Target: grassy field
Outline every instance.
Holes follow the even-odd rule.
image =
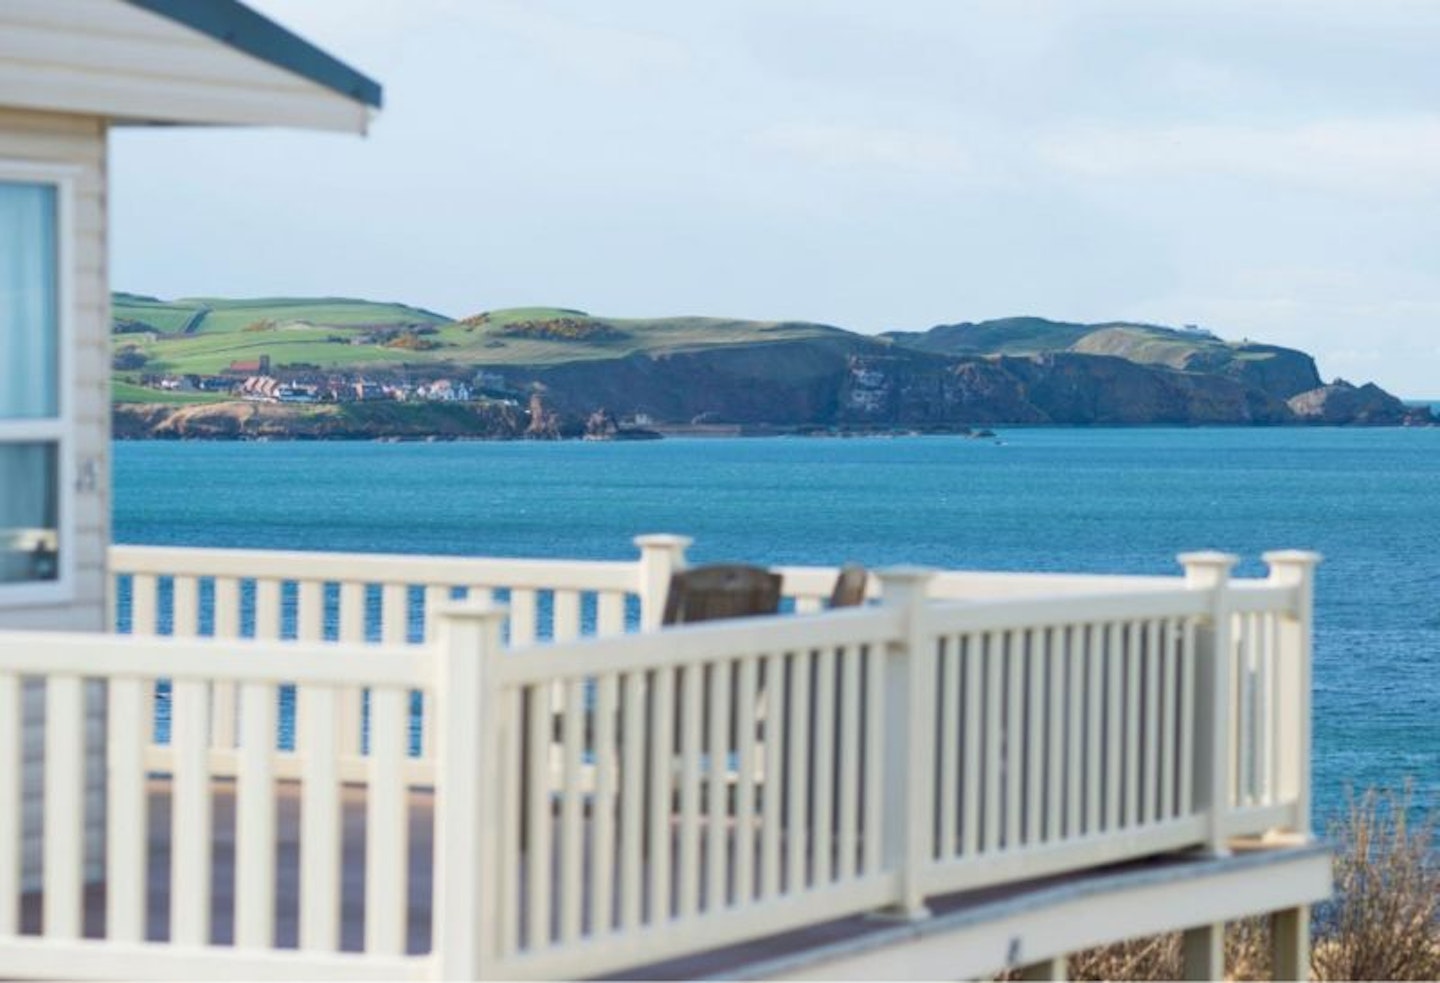
[[[458,322],[415,307],[338,298],[226,300],[200,297],[170,302],[117,293],[114,303],[116,321],[139,321],[152,327],[155,334],[115,334],[114,347],[135,346],[147,357],[143,372],[215,374],[234,361],[254,360],[267,354],[273,366],[304,363],[329,371],[359,372],[410,365],[418,367],[536,365],[622,357],[633,354],[818,337],[845,337],[841,329],[799,322],[762,322],[693,317],[654,319],[602,319],[580,311],[557,308],[520,308],[488,312]],[[393,347],[382,342],[418,329],[419,348]],[[180,333],[197,311],[209,309],[190,333]]]
[[[143,387],[121,378],[114,378],[112,382],[112,400],[116,403],[174,404],[196,404],[222,402],[230,398],[227,394],[165,391]]]

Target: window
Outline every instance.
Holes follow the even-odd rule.
[[[0,163],[0,605],[64,599],[70,588],[72,505],[67,478],[71,433],[68,411],[71,400],[67,371],[67,254],[68,178],[62,169]]]

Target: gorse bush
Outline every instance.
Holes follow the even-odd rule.
[[[1328,835],[1336,850],[1333,899],[1317,907],[1312,918],[1311,978],[1319,980],[1440,980],[1440,858],[1435,837],[1440,811],[1413,822],[1410,794],[1371,790],[1352,802],[1346,815],[1331,825]],[[1182,978],[1182,935],[1175,933],[1137,939],[1076,953],[1069,958],[1068,974],[1074,980],[1166,980]],[[1238,980],[1270,978],[1270,928],[1268,919],[1259,917],[1228,924],[1225,943],[1226,978]]]

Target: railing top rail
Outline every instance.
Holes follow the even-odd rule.
[[[117,545],[110,548],[110,567],[117,574],[173,575],[379,583],[419,583],[460,587],[510,587],[524,589],[561,589],[635,592],[640,586],[634,561],[608,561],[318,552]]]
[[[433,679],[432,654],[423,648],[346,643],[135,636],[47,632],[0,632],[0,672],[28,675],[74,675],[99,678],[177,679],[364,686],[429,687]]]
[[[602,638],[590,638],[564,643],[543,643],[516,650],[507,650],[495,663],[495,677],[504,684],[519,685],[593,675],[599,672],[631,671],[676,666],[752,654],[823,649],[838,646],[887,642],[900,637],[902,615],[898,609],[874,607],[841,609],[812,615],[782,616],[770,615],[672,627],[653,632]]]
[[[1166,592],[1116,593],[997,599],[986,599],[982,604],[959,601],[933,601],[922,609],[920,629],[933,634],[946,634],[1004,630],[1032,627],[1038,628],[1077,624],[1202,615],[1211,611],[1208,595],[1198,591],[1172,590]]]
[[[1169,591],[1150,590],[999,598],[985,598],[982,604],[962,601],[934,600],[924,608],[922,628],[933,633],[954,633],[1144,619],[1188,617],[1212,613],[1214,604],[1209,592],[1177,587],[1172,579]],[[1231,582],[1225,606],[1236,613],[1294,611],[1299,596],[1294,588],[1255,582]]]
[[[1043,595],[1136,592],[1162,592],[1176,589],[1184,582],[1180,576],[1152,576],[1021,572],[1001,571],[947,570],[938,572],[931,582],[929,592],[932,598],[963,599],[985,599]]]

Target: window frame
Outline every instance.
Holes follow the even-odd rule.
[[[76,597],[76,464],[76,362],[75,259],[76,255],[75,194],[81,167],[69,164],[0,158],[0,184],[44,184],[55,188],[57,361],[56,384],[58,388],[55,416],[23,419],[0,419],[0,445],[33,444],[55,444],[57,459],[57,575],[53,580],[0,583],[0,611],[22,607],[55,606],[73,602]]]

